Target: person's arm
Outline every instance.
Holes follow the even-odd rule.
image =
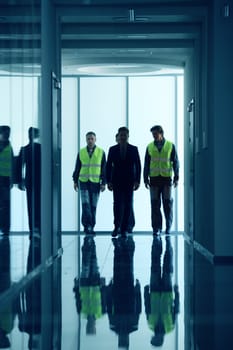
[[[149,188],[150,183],[149,178],[150,161],[150,156],[148,151],[148,147],[146,150],[144,161],[144,166],[143,173],[144,181],[146,188]]]
[[[19,154],[16,161],[16,172],[17,176],[18,184],[19,189],[24,190],[24,181],[22,171],[23,173],[24,161],[24,154],[22,146],[19,153]]]
[[[140,185],[141,175],[141,163],[139,154],[138,149],[135,145],[135,153],[136,157],[135,162],[135,175],[134,190],[137,190],[138,189]]]
[[[104,151],[103,154],[101,163],[101,167],[100,182],[100,187],[101,191],[104,191],[105,190],[106,180],[106,156]]]
[[[171,155],[171,159],[173,166],[173,170],[174,174],[173,183],[175,187],[178,185],[179,177],[179,162],[178,157],[174,143],[173,146]]]
[[[178,285],[175,285],[174,288],[174,295],[175,293],[173,308],[173,323],[175,323],[177,316],[180,310],[180,305],[179,290]]]
[[[112,182],[112,163],[113,159],[112,152],[113,154],[111,146],[110,148],[108,154],[106,165],[106,178],[108,189],[112,191],[113,187]]]
[[[141,288],[140,283],[138,279],[136,279],[136,283],[134,288],[135,298],[135,310],[137,314],[141,313],[142,309],[142,303]]]
[[[148,318],[148,316],[151,312],[150,294],[150,289],[149,285],[146,285],[144,288],[144,304],[146,316],[147,320]]]
[[[13,150],[12,145],[11,148],[11,174],[10,179],[11,187],[12,187],[15,181],[15,162]]]
[[[75,169],[72,176],[74,184],[74,188],[76,192],[78,189],[78,180],[81,167],[81,163],[80,158],[78,153],[75,166]]]

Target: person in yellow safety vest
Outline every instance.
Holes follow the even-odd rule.
[[[13,169],[13,152],[11,144],[9,140],[10,134],[10,127],[3,124],[0,128],[0,231],[5,235],[9,235],[10,227],[10,191],[12,183]]]
[[[73,175],[74,188],[76,192],[80,188],[81,201],[82,205],[82,215],[81,220],[84,228],[84,232],[88,234],[94,234],[94,227],[96,223],[96,210],[99,197],[100,191],[103,192],[105,189],[106,181],[105,177],[106,159],[105,152],[100,148],[96,144],[96,135],[92,130],[86,134],[86,138],[87,146],[81,149],[77,156],[75,168]]]
[[[151,268],[150,285],[146,285],[144,288],[144,299],[145,311],[149,328],[153,331],[153,335],[151,339],[151,345],[156,346],[162,346],[164,341],[164,336],[175,328],[175,324],[179,310],[179,293],[177,284],[173,287],[172,283],[173,263],[173,250],[170,241],[170,236],[166,236],[166,247],[163,259],[162,274],[161,271],[161,265],[162,243],[160,236],[155,236],[153,240],[151,252]]]
[[[173,218],[173,210],[172,185],[177,188],[179,177],[179,162],[175,146],[173,143],[165,139],[163,128],[159,125],[155,125],[150,130],[152,133],[154,140],[147,146],[145,155],[143,177],[144,175],[144,181],[146,188],[150,189],[151,209],[151,218],[153,231],[153,235],[158,235],[162,230],[162,224],[161,201],[162,200],[166,224],[166,234],[170,234]]]

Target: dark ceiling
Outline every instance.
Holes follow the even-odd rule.
[[[119,73],[128,71],[143,72],[157,70],[162,68],[171,69],[183,68],[187,59],[192,53],[194,48],[201,39],[203,27],[206,23],[207,11],[207,5],[202,1],[99,1],[66,1],[56,0],[56,12],[61,25],[62,65],[64,74],[80,74],[81,67],[83,74],[88,74],[88,67],[97,67],[96,73],[103,73],[105,68],[107,74],[115,71]],[[21,66],[25,73],[33,65],[34,71],[39,70],[41,50],[41,15],[40,6],[32,6],[29,1],[4,1],[5,6],[0,3],[0,65],[2,70],[17,70]]]

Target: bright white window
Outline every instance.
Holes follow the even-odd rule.
[[[159,123],[163,126],[166,138],[175,143],[181,164],[180,185],[174,193],[175,197],[174,206],[174,220],[173,229],[183,230],[183,96],[183,76],[170,75],[170,76],[136,77],[81,77],[63,78],[62,89],[62,138],[63,142],[62,151],[62,172],[63,176],[62,185],[62,231],[74,231],[81,227],[78,200],[78,195],[74,193],[72,186],[72,173],[74,169],[76,156],[79,148],[85,146],[85,135],[87,131],[94,131],[97,136],[97,144],[105,150],[107,156],[109,147],[115,143],[115,135],[119,126],[129,126],[130,136],[129,142],[138,146],[143,167],[146,147],[152,139],[150,131],[151,126]],[[134,195],[134,204],[136,221],[135,230],[142,231],[151,231],[150,212],[150,203],[149,192],[144,187],[142,174],[142,181],[140,189]],[[112,193],[107,190],[100,195],[97,211],[97,221],[95,229],[99,231],[111,231],[113,227],[113,202]]]

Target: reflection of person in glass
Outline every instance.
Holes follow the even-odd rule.
[[[173,287],[172,283],[173,263],[173,250],[170,241],[170,237],[166,236],[166,247],[163,260],[162,273],[161,272],[162,241],[160,237],[154,237],[152,246],[151,257],[151,272],[150,285],[145,286],[144,291],[145,310],[149,327],[154,333],[151,340],[151,344],[154,346],[162,346],[165,334],[171,332],[174,328],[177,315],[179,311],[179,294],[177,285]]]
[[[40,143],[34,141],[39,138],[39,128],[29,127],[28,133],[29,143],[25,146],[21,148],[18,158],[18,165],[19,187],[22,191],[26,189],[27,199],[28,217],[30,233],[30,239],[33,235],[31,234],[40,236],[41,230],[41,147]]]
[[[12,175],[13,155],[13,151],[9,140],[10,134],[10,127],[3,124],[0,128],[0,229],[3,234],[8,236],[10,229],[10,191],[12,183]]]
[[[76,277],[74,281],[74,286],[73,290],[75,294],[76,303],[76,307],[78,314],[82,314],[86,318],[87,322],[86,327],[86,334],[91,335],[96,334],[96,320],[102,317],[105,312],[106,307],[105,298],[105,279],[100,277],[99,269],[97,261],[95,240],[93,236],[89,235],[84,237],[84,241],[82,247],[82,261],[81,274],[80,278]]]
[[[41,276],[35,278],[25,290],[20,295],[20,300],[18,306],[19,331],[24,332],[29,333],[28,349],[39,348],[40,335],[41,331]],[[41,262],[41,252],[40,239],[37,237],[33,237],[30,241],[27,263],[27,273],[29,273],[38,266]]]
[[[0,240],[0,294],[9,289],[11,284],[10,269],[10,244],[8,236],[3,236]],[[7,335],[12,331],[13,327],[13,320],[14,320],[12,303],[11,302],[3,307],[0,312],[0,348],[10,348],[10,341]]]
[[[114,257],[113,278],[107,287],[106,299],[107,301],[107,311],[109,319],[110,329],[114,331],[118,336],[118,347],[129,349],[129,334],[137,330],[138,328],[139,316],[141,312],[141,292],[139,280],[134,281],[134,270],[133,261],[135,246],[132,236],[124,237],[120,237],[118,238],[113,238],[114,250]]]

